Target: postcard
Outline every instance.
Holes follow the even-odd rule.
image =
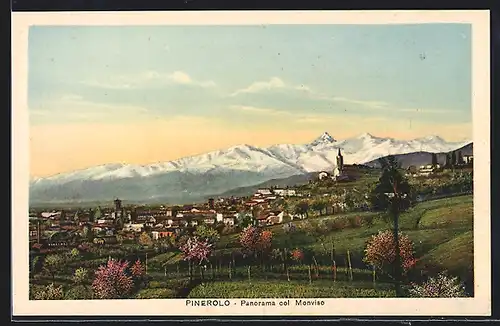
[[[266,316],[378,316],[483,316],[491,314],[489,128],[489,13],[485,11],[316,11],[234,12],[61,12],[13,14],[13,107],[13,216],[13,314],[17,316],[48,315]]]

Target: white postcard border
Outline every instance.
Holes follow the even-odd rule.
[[[344,316],[351,315],[394,316],[417,315],[440,316],[452,315],[459,316],[482,316],[491,314],[490,194],[490,89],[489,12],[485,10],[468,11],[296,11],[152,12],[71,12],[23,13],[17,12],[12,14],[12,221],[12,270],[13,314],[18,316],[39,315],[130,315],[188,316],[247,315],[331,315]],[[27,91],[28,68],[27,63],[29,26],[36,25],[242,25],[287,24],[412,24],[416,23],[461,23],[472,24],[473,130],[474,152],[474,239],[475,297],[460,299],[411,299],[407,298],[339,299],[318,299],[326,302],[324,306],[294,306],[295,299],[290,299],[290,305],[280,307],[279,303],[288,299],[265,299],[257,301],[276,302],[274,307],[240,306],[240,299],[231,299],[229,307],[188,307],[185,299],[136,300],[29,301],[28,291],[28,219],[29,149],[30,144],[29,133]]]

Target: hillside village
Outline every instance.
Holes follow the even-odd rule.
[[[160,205],[155,207],[135,205],[124,206],[119,198],[115,199],[112,205],[87,209],[30,209],[29,217],[30,221],[29,239],[32,250],[43,252],[55,247],[76,247],[82,242],[89,240],[98,245],[122,243],[124,241],[137,242],[142,234],[147,233],[153,241],[163,238],[174,237],[194,231],[199,224],[209,226],[223,233],[231,233],[248,225],[269,226],[307,218],[310,211],[324,215],[331,215],[349,211],[366,211],[370,209],[369,199],[370,187],[365,184],[357,185],[356,181],[370,175],[376,176],[370,180],[375,181],[379,173],[379,169],[363,165],[345,165],[340,148],[337,157],[337,165],[333,171],[322,171],[317,174],[315,180],[310,180],[308,185],[282,188],[274,187],[257,189],[253,195],[244,197],[211,198],[205,203],[177,206]],[[445,164],[439,164],[434,156],[429,164],[418,167],[412,165],[406,168],[406,175],[415,180],[433,180],[435,176],[451,169],[464,169],[472,171],[473,155],[463,156],[454,152],[448,155]]]

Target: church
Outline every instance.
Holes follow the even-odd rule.
[[[337,158],[336,156],[336,166],[333,172],[333,179],[337,181],[352,181],[358,179],[361,175],[361,169],[365,166],[356,164],[350,165],[345,165],[343,156],[339,147]]]

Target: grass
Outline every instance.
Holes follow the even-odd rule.
[[[172,289],[168,288],[144,288],[146,289],[141,289],[136,295],[135,299],[156,299],[175,298],[176,296],[176,291]]]
[[[425,212],[420,219],[418,227],[421,228],[438,228],[452,226],[450,227],[461,226],[471,226],[473,217],[473,207],[468,203],[462,203],[451,206],[438,208]]]
[[[465,277],[473,271],[473,231],[468,231],[452,239],[437,246],[422,257],[420,263],[423,267],[425,265],[438,267],[442,269],[447,270],[451,273],[458,276]]]
[[[346,282],[318,281],[311,284],[304,281],[255,281],[240,281],[207,283],[201,284],[194,288],[187,298],[339,298],[354,297],[352,298],[369,297],[393,297],[394,293],[389,284],[377,284],[376,289],[371,282]]]
[[[233,298],[244,297],[248,298],[337,297],[382,297],[393,296],[390,283],[386,283],[382,275],[377,274],[377,288],[373,287],[371,272],[362,261],[364,248],[368,239],[379,232],[391,228],[390,223],[386,222],[379,213],[369,212],[361,212],[317,217],[293,222],[297,227],[298,231],[292,234],[285,233],[281,224],[266,228],[273,232],[273,247],[303,248],[312,249],[320,267],[320,276],[309,283],[308,266],[290,266],[290,282],[278,264],[271,270],[262,271],[255,265],[251,270],[251,281],[248,280],[246,266],[238,266],[232,269],[232,280],[229,280],[228,266],[229,256],[239,246],[238,234],[223,235],[216,249],[216,254],[224,257],[222,270],[217,269],[215,279],[210,279],[213,275],[211,269],[205,272],[206,283],[195,286],[187,277],[187,267],[180,253],[169,252],[157,255],[148,259],[148,269],[151,279],[148,288],[140,290],[135,298],[167,298],[180,297],[203,298]],[[472,230],[473,210],[473,196],[461,196],[429,201],[420,203],[400,216],[400,228],[414,243],[415,255],[418,259],[417,268],[424,271],[429,267],[447,271],[451,274],[472,281],[473,251],[473,234]],[[307,234],[299,227],[310,220],[325,221],[340,219],[350,219],[358,215],[363,219],[373,218],[373,223],[356,227],[348,226],[342,229],[327,231],[321,237]],[[99,264],[105,263],[108,258],[98,258],[79,261],[68,265],[66,274],[56,275],[55,284],[65,284],[65,291],[71,284],[69,271],[73,272],[76,267],[84,266],[90,269],[96,269]],[[329,253],[330,243],[334,243],[337,268],[337,282],[333,282],[332,278]],[[354,281],[349,282],[346,273],[346,262],[345,257],[348,250],[351,254]],[[35,287],[53,282],[48,278],[39,276],[31,281]]]

